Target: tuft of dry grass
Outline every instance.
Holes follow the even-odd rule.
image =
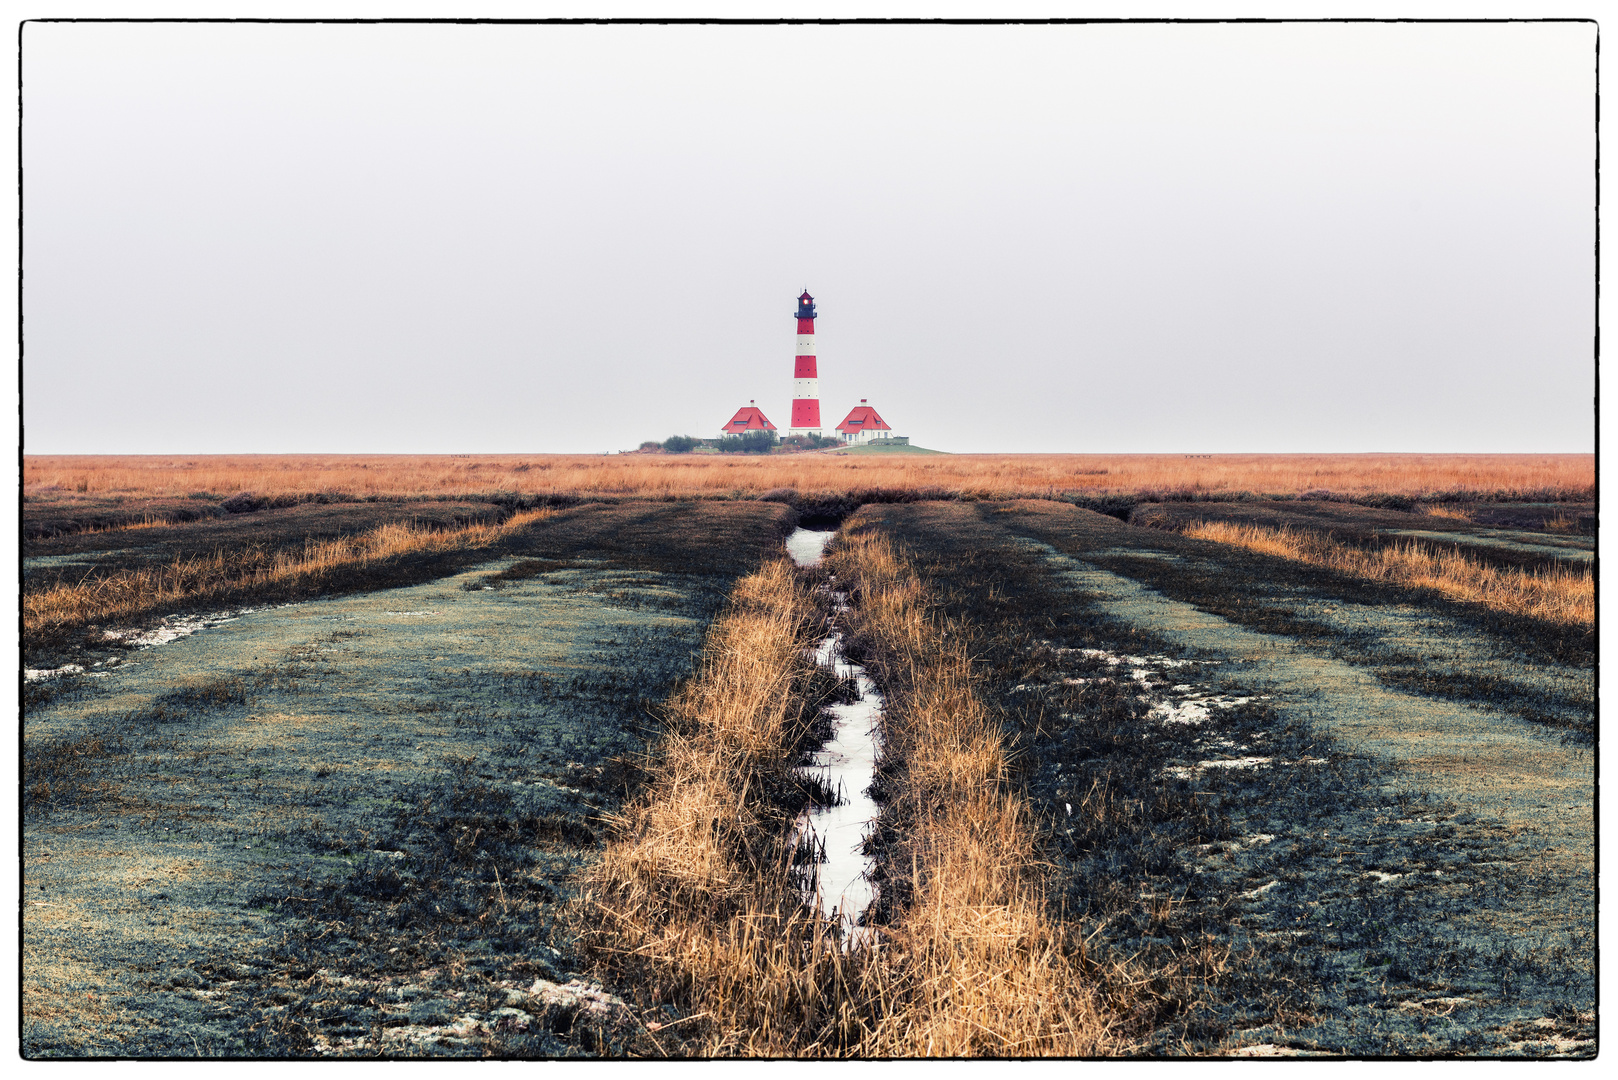
[[[338,571],[415,553],[488,547],[509,532],[552,515],[553,510],[520,511],[498,525],[478,524],[452,529],[434,529],[411,523],[390,523],[357,535],[326,541],[307,541],[301,550],[269,552],[254,548],[215,551],[213,555],[177,559],[167,565],[130,570],[111,575],[25,592],[22,599],[25,634],[48,629],[135,618],[165,606],[223,596],[245,587],[292,581],[317,581]]]
[[[1186,535],[1309,563],[1361,578],[1412,588],[1430,588],[1454,599],[1478,603],[1500,611],[1579,626],[1593,626],[1595,615],[1594,577],[1590,569],[1559,566],[1544,571],[1491,566],[1458,552],[1410,541],[1368,550],[1343,544],[1323,535],[1307,531],[1223,522],[1197,522],[1185,529]]]
[[[140,519],[105,525],[93,525],[78,531],[82,534],[94,534],[170,527],[178,523],[170,517],[148,513]]]
[[[318,492],[349,498],[514,493],[676,495],[757,495],[773,491],[820,492],[866,489],[938,490],[976,495],[1009,497],[1074,492],[1097,494],[1146,491],[1192,495],[1243,492],[1290,495],[1323,490],[1342,494],[1468,492],[1564,493],[1586,499],[1594,497],[1594,456],[1590,454],[1243,454],[1195,456],[1163,454],[1030,454],[854,457],[803,453],[767,455],[404,455],[26,456],[23,465],[24,499],[106,494],[227,496],[247,490],[269,498]]]

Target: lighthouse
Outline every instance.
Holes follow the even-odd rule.
[[[792,403],[789,436],[821,436],[817,366],[814,333],[815,308],[814,299],[806,290],[798,297],[797,322],[797,340],[794,370],[794,397]]]

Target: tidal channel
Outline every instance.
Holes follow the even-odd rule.
[[[866,941],[870,932],[857,924],[877,894],[869,875],[873,861],[864,851],[865,839],[880,810],[868,793],[874,777],[882,699],[864,668],[848,661],[842,650],[842,632],[834,632],[819,643],[814,652],[815,662],[840,678],[853,680],[859,697],[854,703],[832,705],[833,734],[800,771],[818,775],[839,798],[835,806],[813,804],[800,816],[794,830],[793,844],[810,844],[812,872],[805,887],[805,898],[840,921],[845,941],[851,945]],[[800,566],[817,566],[834,532],[797,529],[785,542],[790,557]],[[847,609],[846,594],[835,590],[835,580],[828,586],[838,614]]]

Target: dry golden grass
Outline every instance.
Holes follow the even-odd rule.
[[[854,457],[810,453],[790,455],[430,455],[27,456],[22,470],[25,497],[56,492],[147,496],[207,493],[224,496],[246,489],[270,496],[328,491],[355,496],[470,495],[492,492],[669,495],[757,494],[776,489],[819,492],[877,488],[936,489],[994,495],[1149,491],[1295,494],[1318,489],[1350,494],[1378,492],[1412,495],[1455,491],[1559,492],[1593,498],[1593,454],[1422,454],[1054,455],[903,455]]]
[[[978,692],[962,628],[931,611],[928,594],[914,574],[884,539],[859,534],[844,539],[827,564],[839,580],[853,584],[859,599],[853,611],[855,632],[870,650],[888,695],[883,722],[883,759],[901,766],[883,815],[897,826],[900,842],[889,864],[908,871],[909,900],[885,938],[875,964],[900,1006],[885,1013],[860,1049],[867,1056],[1090,1056],[1116,1054],[1127,1049],[1096,990],[1097,978],[1073,929],[1049,911],[1031,817],[1011,787],[1000,725]]]
[[[83,534],[170,527],[178,523],[172,519],[161,515],[146,514],[140,521],[132,521],[115,525],[98,527],[94,526],[81,530]]]
[[[1402,543],[1370,551],[1344,545],[1318,533],[1221,522],[1196,523],[1185,530],[1187,535],[1318,565],[1358,577],[1414,588],[1429,588],[1455,599],[1479,603],[1497,610],[1573,625],[1593,626],[1595,614],[1594,576],[1588,568],[1558,567],[1540,572],[1490,566],[1460,553],[1416,543]]]
[[[929,692],[889,708],[884,753],[904,753],[907,779],[896,799],[906,839],[894,869],[909,869],[908,902],[875,942],[844,949],[831,922],[804,904],[790,870],[792,813],[772,808],[757,793],[780,783],[807,713],[801,703],[812,673],[806,655],[818,620],[814,600],[785,563],[772,564],[739,584],[729,609],[712,625],[699,673],[669,707],[669,732],[656,752],[645,791],[616,822],[616,838],[590,876],[578,919],[586,948],[628,989],[687,1011],[682,1052],[705,1056],[862,1057],[1095,1055],[1123,1051],[1092,987],[1079,940],[1047,912],[1027,814],[1010,792],[998,729],[973,689],[970,660],[945,638],[948,625],[929,619],[922,586],[887,547],[860,540],[833,557],[840,572],[861,583],[859,632],[894,649]]]
[[[778,560],[737,583],[729,606],[711,626],[699,672],[668,705],[669,730],[658,746],[643,793],[615,820],[616,839],[590,874],[579,916],[582,946],[650,1004],[673,1001],[694,1019],[681,1028],[682,1052],[706,1056],[830,1056],[859,1045],[870,1011],[860,958],[842,951],[827,921],[804,906],[792,883],[787,838],[793,816],[759,796],[786,778],[792,748],[809,720],[801,701],[814,672],[806,653],[820,613],[790,564]]]
[[[453,529],[430,529],[410,523],[390,523],[352,537],[326,541],[307,541],[301,550],[266,552],[252,548],[216,551],[212,556],[181,558],[163,566],[133,570],[71,584],[62,584],[24,593],[22,602],[25,634],[52,628],[135,618],[168,605],[221,596],[245,587],[277,582],[312,581],[341,570],[410,553],[482,548],[490,545],[507,533],[550,515],[550,510],[520,511],[499,525],[474,525]]]

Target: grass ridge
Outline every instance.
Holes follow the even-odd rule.
[[[413,522],[391,522],[356,535],[323,541],[307,540],[301,549],[267,552],[255,547],[216,550],[211,556],[180,557],[167,564],[24,591],[22,602],[25,635],[106,621],[134,619],[163,608],[205,600],[226,598],[245,590],[292,583],[315,583],[339,571],[416,554],[479,549],[489,546],[518,529],[553,515],[551,510],[520,511],[498,524],[475,524],[443,530]]]
[[[856,529],[843,533],[827,563],[839,584],[851,590],[851,645],[884,688],[883,741],[878,767],[886,803],[882,820],[885,914],[889,919],[876,965],[899,1006],[883,1016],[861,1051],[872,1057],[1109,1056],[1130,1052],[1113,1003],[1104,997],[1102,972],[1086,953],[1079,925],[1062,918],[1049,899],[1046,865],[1038,852],[1038,826],[1013,781],[1006,726],[981,693],[968,626],[946,617],[911,565],[881,535]]]
[[[1479,603],[1492,609],[1569,625],[1594,626],[1595,594],[1593,573],[1586,567],[1555,566],[1542,569],[1522,569],[1493,566],[1463,553],[1414,542],[1401,542],[1370,550],[1343,544],[1326,535],[1304,530],[1216,521],[1191,523],[1184,531],[1185,535],[1316,565],[1359,578],[1410,588],[1430,588],[1452,599]]]

